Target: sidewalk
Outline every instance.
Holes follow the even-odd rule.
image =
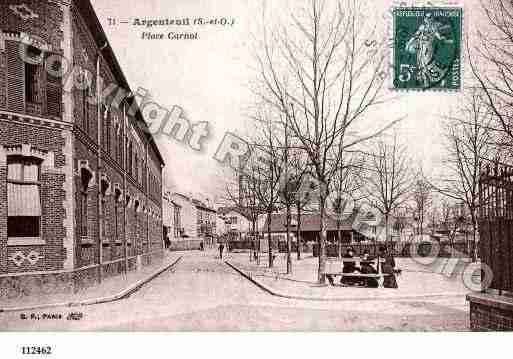
[[[402,258],[396,258],[398,267],[402,269],[402,274],[397,277],[399,289],[381,288],[349,287],[324,285],[317,284],[317,258],[309,257],[305,258],[300,261],[293,259],[293,275],[286,275],[286,263],[283,253],[276,257],[275,266],[271,269],[267,267],[267,258],[261,258],[259,267],[255,262],[250,262],[247,255],[232,254],[226,262],[229,266],[265,291],[273,295],[285,298],[321,301],[374,300],[392,299],[396,300],[441,297],[461,297],[463,301],[470,291],[463,283],[458,275],[449,278],[439,273],[434,272],[410,259]]]
[[[121,299],[131,294],[163,272],[173,267],[181,258],[184,252],[173,252],[165,251],[162,262],[143,267],[137,271],[133,271],[104,279],[101,284],[81,290],[76,293],[63,293],[40,296],[29,296],[20,298],[0,300],[0,312],[9,312],[13,311],[64,306],[71,306],[88,305],[108,302]]]

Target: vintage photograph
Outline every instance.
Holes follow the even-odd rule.
[[[0,331],[7,332],[460,332],[513,331],[513,2],[505,0],[211,0],[0,0]],[[31,342],[19,348],[18,355],[52,355],[55,348]]]

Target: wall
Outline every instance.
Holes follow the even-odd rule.
[[[200,240],[178,240],[176,241],[172,241],[169,248],[170,251],[175,251],[194,250],[199,250],[200,248],[200,243],[204,241]]]
[[[62,97],[56,96],[55,90],[45,72],[41,70],[37,103],[29,103],[25,97],[25,88],[24,79],[25,65],[19,53],[21,39],[26,41],[25,35],[37,37],[39,41],[33,45],[46,53],[67,53],[66,43],[69,38],[65,33],[65,19],[67,7],[56,2],[28,0],[5,0],[0,3],[0,273],[18,273],[38,271],[59,270],[73,267],[72,223],[72,186],[68,179],[72,171],[72,166],[70,146],[72,142],[72,130],[62,113],[63,103]],[[29,241],[22,245],[7,245],[7,202],[6,179],[7,174],[5,146],[22,146],[27,151],[41,151],[46,153],[41,170],[41,201],[42,206],[41,229],[41,242]]]
[[[513,298],[509,297],[493,295],[484,293],[477,293],[466,296],[470,304],[470,328],[474,331],[513,331]]]
[[[114,108],[106,114],[100,144],[97,139],[97,110],[94,104],[84,105],[83,93],[74,87],[70,93],[62,92],[62,80],[55,81],[42,70],[38,103],[27,103],[25,96],[25,65],[17,53],[23,34],[36,35],[41,41],[36,44],[45,54],[56,53],[95,74],[95,65],[98,49],[88,27],[75,7],[74,2],[34,0],[2,0],[0,6],[0,274],[11,273],[0,278],[0,298],[5,294],[6,286],[11,296],[15,292],[22,295],[31,292],[35,285],[48,289],[47,282],[72,281],[75,288],[96,282],[99,270],[91,267],[73,272],[74,269],[97,263],[101,248],[104,267],[101,271],[104,275],[113,275],[125,270],[125,239],[131,243],[128,247],[128,269],[135,268],[138,263],[147,264],[161,257],[163,248],[161,194],[162,190],[162,169],[158,156],[143,131],[131,120],[132,132],[123,133],[122,113]],[[6,180],[7,172],[5,146],[21,146],[25,149],[40,151],[45,157],[41,174],[42,222],[41,238],[44,243],[7,246],[7,199]],[[88,236],[80,239],[78,202],[81,183],[80,170],[86,166],[94,176],[88,191]],[[140,145],[132,152],[145,153],[139,159],[138,167],[144,170],[128,176],[126,189],[123,185],[123,137],[129,137]],[[109,185],[109,190],[105,197],[105,226],[102,246],[98,241],[98,195],[99,178],[105,178]],[[101,74],[107,83],[115,81],[112,68],[102,59]],[[98,169],[97,156],[98,144],[102,147],[102,168]],[[122,195],[116,201],[115,188],[122,189]],[[125,212],[128,226],[124,227],[123,216]],[[39,272],[56,271],[50,275]],[[22,273],[35,273],[27,277]],[[67,285],[57,286],[64,290]],[[148,181],[151,172],[152,182]]]
[[[0,108],[15,112],[40,116],[48,114],[47,97],[49,87],[43,86],[39,103],[26,104],[23,80],[23,61],[18,54],[19,41],[22,33],[37,37],[41,40],[40,48],[46,51],[62,54],[63,50],[64,31],[63,27],[64,7],[55,2],[31,0],[3,0],[0,4],[0,48]],[[44,78],[43,85],[47,84]]]
[[[105,207],[102,215],[104,226],[102,233],[102,262],[117,261],[125,256],[125,240],[127,256],[131,257],[162,250],[161,166],[143,131],[135,124],[137,118],[129,117],[126,125],[123,119],[124,115],[121,110],[114,107],[107,108],[102,106],[100,110],[100,125],[98,126],[97,106],[89,103],[83,90],[74,88],[74,114],[77,125],[75,148],[76,165],[86,161],[91,171],[98,175],[98,130],[100,131],[101,165],[99,176],[104,178],[110,187],[105,199]],[[73,8],[72,21],[74,63],[89,71],[93,75],[92,84],[92,93],[96,91],[95,67],[99,49],[87,25],[77,9]],[[77,244],[77,260],[82,267],[96,262],[100,249],[98,237],[98,189],[99,183],[95,182],[88,190],[88,235],[83,244]],[[100,57],[100,74],[104,82],[103,87],[116,83],[113,71],[105,59]],[[78,207],[79,194],[77,194],[77,223],[80,222]],[[121,197],[116,201],[116,188],[122,192]],[[126,185],[123,177],[126,170]],[[80,176],[75,184],[80,185]],[[126,225],[124,220],[126,214]]]

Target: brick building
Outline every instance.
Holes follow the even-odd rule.
[[[130,270],[159,259],[163,253],[162,228],[162,175],[163,159],[134,101],[121,95],[130,93],[130,89],[89,0],[2,0],[0,4],[0,298],[38,292],[68,290],[92,284],[103,277]],[[105,90],[109,86],[121,89],[110,94]]]

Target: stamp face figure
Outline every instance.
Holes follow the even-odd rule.
[[[394,30],[394,41],[393,64],[394,71],[393,88],[397,89],[436,90],[459,90],[461,86],[461,68],[460,64],[462,29],[462,8],[433,8],[397,8],[393,10]]]

